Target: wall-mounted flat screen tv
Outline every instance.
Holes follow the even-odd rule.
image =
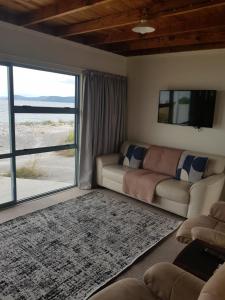
[[[188,126],[199,127],[206,127],[210,128],[213,127],[214,111],[215,107],[216,95],[216,90],[161,90],[160,92],[158,114],[158,122],[163,123],[174,124]]]

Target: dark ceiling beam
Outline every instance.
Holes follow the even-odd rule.
[[[18,22],[18,15],[14,13],[10,12],[9,11],[5,9],[0,6],[0,20],[4,22],[12,23],[13,24],[17,24]]]
[[[186,33],[179,34],[160,37],[151,38],[149,39],[139,40],[123,43],[119,43],[112,45],[103,45],[100,47],[101,49],[114,52],[119,53],[149,49],[167,48],[171,47],[182,46],[197,45],[209,43],[214,43],[225,42],[225,33],[224,29],[220,31],[219,30],[213,31],[213,30],[206,32],[199,32],[186,34]]]
[[[142,50],[128,51],[117,53],[118,54],[125,56],[130,56],[149,55],[159,54],[168,53],[182,52],[189,51],[203,50],[214,49],[221,49],[225,48],[225,42],[216,42],[214,43],[208,43],[196,45],[182,46],[171,47],[165,48],[146,49]]]
[[[20,14],[16,14],[8,11],[3,8],[0,7],[0,21],[7,22],[13,24],[18,25],[20,21]],[[55,31],[54,28],[51,27],[45,24],[46,25],[41,24],[38,24],[34,25],[33,29],[40,32],[48,34],[55,35]]]
[[[85,33],[114,28],[137,23],[140,19],[142,15],[142,11],[139,9],[132,9],[123,13],[119,13],[80,23],[76,24],[68,25],[59,27],[57,35],[63,37],[72,36]],[[149,6],[148,4],[149,11],[148,15],[150,20],[155,19],[161,17],[165,17],[183,14],[201,10],[203,9],[222,6],[225,5],[225,0],[169,0],[162,2],[156,2]]]
[[[41,24],[36,24],[32,26],[32,30],[38,31],[44,33],[55,36],[56,35],[56,31],[55,31],[54,27],[50,26],[46,24],[43,24],[39,23]]]
[[[32,12],[27,14],[21,15],[20,19],[18,23],[20,25],[26,27],[43,22],[51,20],[56,18],[65,16],[72,13],[87,9],[91,7],[94,7],[100,4],[105,4],[113,0],[62,0],[58,0],[53,3],[36,10]]]

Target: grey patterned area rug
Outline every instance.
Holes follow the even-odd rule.
[[[148,250],[178,227],[180,219],[172,215],[168,215],[155,210],[148,205],[142,204],[130,198],[107,191],[96,191],[72,200],[43,209],[33,213],[7,222],[0,225],[0,300],[35,300],[39,299],[58,300],[80,300],[87,299],[93,292],[123,271]]]

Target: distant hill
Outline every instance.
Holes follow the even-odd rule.
[[[14,98],[15,100],[30,101],[35,101],[52,102],[60,102],[73,103],[74,101],[74,97],[70,96],[69,97],[51,96],[47,96],[31,97],[27,97],[19,95],[15,95]],[[0,100],[5,100],[8,98],[4,97],[0,97]]]

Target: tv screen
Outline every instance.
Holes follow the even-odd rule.
[[[163,123],[183,125],[197,127],[209,127],[209,128],[213,127],[214,109],[215,109],[216,91],[214,90],[160,90],[160,95],[158,113],[158,122]]]

